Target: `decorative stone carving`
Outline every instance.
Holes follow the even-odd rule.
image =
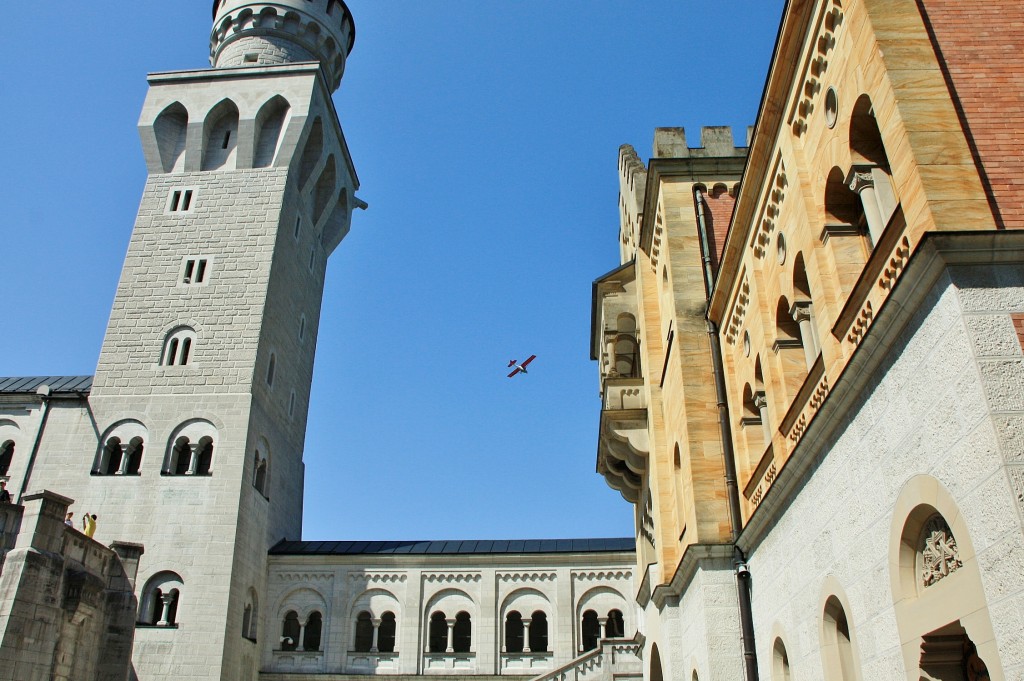
[[[776,158],[774,167],[772,172],[774,179],[762,201],[762,206],[753,233],[750,244],[756,258],[760,260],[764,258],[771,240],[771,236],[776,227],[776,222],[781,213],[781,206],[785,199],[788,180],[784,162],[779,154]]]
[[[333,573],[290,572],[282,572],[277,575],[277,580],[287,582],[327,582],[333,579]]]
[[[951,529],[941,515],[936,514],[926,523],[922,534],[921,545],[919,549],[921,577],[924,587],[930,587],[963,566],[959,556],[957,545]]]
[[[847,340],[857,345],[861,342],[867,330],[871,324],[874,316],[872,303],[868,301],[860,312],[850,332],[847,337]]]
[[[516,583],[529,582],[535,582],[554,581],[556,578],[556,573],[552,572],[505,572],[496,574],[498,582],[512,582]]]
[[[884,269],[878,283],[882,289],[889,290],[894,286],[895,282],[905,268],[909,259],[910,251],[910,243],[908,238],[904,236]]]
[[[613,579],[618,580],[628,580],[632,578],[632,572],[629,570],[617,570],[613,571],[572,571],[572,579],[578,581],[605,581]]]
[[[810,51],[805,58],[803,66],[802,86],[791,104],[788,120],[795,136],[800,137],[807,129],[807,121],[815,108],[815,100],[822,87],[822,82],[829,66],[829,59],[837,43],[837,33],[844,17],[840,0],[832,0],[821,4],[821,9],[817,17],[815,30],[816,38]]]
[[[368,583],[390,583],[405,582],[407,579],[407,574],[403,573],[383,572],[378,573],[362,572],[357,572],[348,574],[349,580],[353,582],[358,581]]]
[[[745,272],[740,277],[741,284],[732,305],[731,313],[727,317],[729,320],[725,333],[727,342],[731,345],[735,345],[743,324],[750,298],[750,289],[749,280]]]
[[[471,573],[460,573],[438,572],[436,573],[424,573],[423,578],[425,582],[443,582],[447,583],[470,582],[479,582],[481,579],[481,574],[477,572]]]

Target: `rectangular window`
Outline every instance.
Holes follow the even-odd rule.
[[[299,237],[301,226],[301,216],[297,216],[294,229],[294,238],[297,240]]]
[[[195,189],[191,188],[174,188],[169,193],[165,213],[183,213],[190,212],[194,204],[194,197]]]
[[[179,280],[182,285],[188,286],[206,284],[209,278],[210,266],[210,258],[186,257],[183,261]]]

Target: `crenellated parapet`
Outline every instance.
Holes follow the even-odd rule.
[[[314,61],[320,62],[332,91],[339,87],[347,57],[354,43],[355,29],[351,13],[341,0],[278,0],[274,2],[255,2],[248,0],[214,0],[214,21],[210,42],[210,62],[216,68],[252,65],[267,65]]]

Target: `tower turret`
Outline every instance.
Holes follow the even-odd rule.
[[[332,90],[339,88],[347,57],[354,43],[355,29],[350,11],[342,0],[276,0],[272,3],[248,0],[214,0],[210,60],[215,68],[249,65],[264,65],[314,61],[320,62]]]

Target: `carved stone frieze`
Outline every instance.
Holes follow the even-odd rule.
[[[945,520],[939,515],[935,515],[926,523],[919,548],[921,579],[924,587],[930,587],[959,569],[963,564],[960,559],[956,542],[952,532]]]
[[[333,580],[334,574],[330,573],[298,572],[279,572],[274,576],[277,581],[292,583],[298,582],[325,583]]]
[[[349,581],[354,582],[375,583],[398,583],[407,581],[407,574],[394,572],[358,572],[348,574]]]
[[[477,572],[432,572],[423,574],[423,581],[430,583],[434,582],[453,583],[458,583],[479,582],[481,579],[481,573]]]
[[[861,310],[848,335],[847,340],[857,345],[861,342],[868,329],[873,321],[874,315],[872,303],[869,300]]]
[[[833,51],[837,43],[837,33],[843,22],[844,16],[841,0],[825,0],[821,5],[821,9],[816,20],[815,39],[804,59],[801,84],[794,97],[788,118],[793,134],[798,137],[803,135],[808,126],[807,121],[815,110],[816,100],[822,88],[822,84],[830,63]]]
[[[910,255],[910,241],[905,235],[901,240],[883,271],[878,283],[881,288],[885,290],[891,290],[900,275],[906,266]]]
[[[620,580],[628,580],[632,578],[632,570],[592,570],[590,571],[572,571],[571,576],[574,581],[597,581]]]
[[[511,582],[515,583],[536,582],[555,581],[556,577],[556,572],[500,572],[495,576],[499,582]]]
[[[775,230],[781,211],[781,207],[785,199],[788,182],[785,165],[780,153],[776,158],[775,166],[772,172],[773,180],[762,200],[762,205],[751,238],[750,246],[757,259],[763,259],[771,242],[772,234]]]
[[[728,323],[725,333],[727,342],[731,345],[735,345],[741,331],[750,299],[750,287],[748,277],[744,271],[740,278],[741,283],[733,302],[731,312],[727,315]]]

